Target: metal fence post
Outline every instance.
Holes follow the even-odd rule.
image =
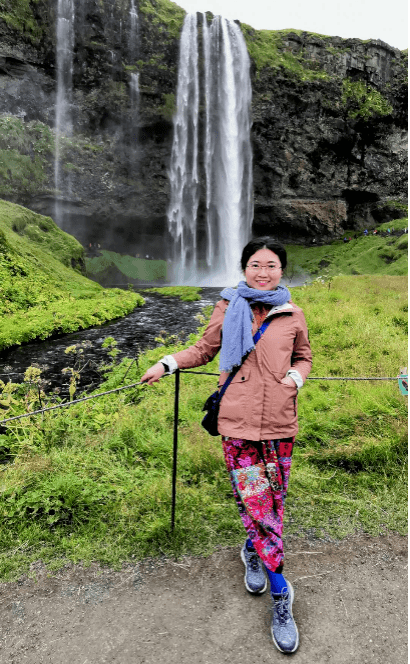
[[[173,442],[173,463],[172,486],[172,502],[171,525],[171,532],[174,532],[175,520],[176,489],[177,465],[178,430],[179,404],[180,369],[177,369],[175,373],[175,383],[174,406],[174,419]]]

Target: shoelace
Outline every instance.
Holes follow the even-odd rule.
[[[259,567],[259,560],[257,554],[252,554],[249,558],[249,564],[253,572],[254,571],[258,571]]]
[[[273,597],[274,604],[281,624],[285,624],[289,621],[290,617],[288,606],[289,597],[289,593],[286,594],[277,599]]]

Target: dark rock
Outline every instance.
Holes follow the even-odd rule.
[[[260,68],[252,61],[253,113],[252,139],[254,155],[254,234],[271,232],[288,241],[327,241],[342,234],[344,228],[360,228],[402,216],[407,186],[407,92],[407,55],[379,40],[344,39],[289,31],[278,40],[278,54],[295,60],[303,69],[293,71],[280,64]],[[100,239],[105,247],[128,253],[152,253],[153,242],[165,256],[168,239],[166,215],[169,198],[168,168],[172,143],[172,116],[177,88],[179,35],[183,14],[174,4],[174,16],[165,20],[152,1],[153,13],[139,12],[138,50],[131,53],[129,34],[130,25],[128,4],[105,0],[84,0],[76,5],[73,109],[74,139],[64,147],[64,169],[71,193],[59,201],[64,210],[64,229],[74,234],[83,244]],[[31,4],[36,34],[19,31],[0,19],[0,114],[16,115],[26,122],[36,120],[54,126],[55,77],[55,1],[39,0]],[[343,96],[344,79],[365,83],[369,90],[378,92],[392,105],[391,113],[355,117]],[[17,182],[8,197],[44,214],[53,216],[56,202],[51,154],[45,182],[35,196],[27,197]],[[140,101],[137,128],[133,119],[130,98],[131,72],[139,71]],[[204,226],[204,201],[199,202],[199,227]],[[259,32],[251,29],[247,38],[252,39]]]

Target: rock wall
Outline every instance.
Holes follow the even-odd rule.
[[[38,165],[36,188],[30,188],[14,162],[6,170],[1,196],[52,217],[56,197],[64,210],[65,230],[75,235],[86,247],[91,242],[121,252],[165,258],[168,241],[166,215],[169,196],[168,169],[172,140],[172,117],[176,96],[179,37],[185,12],[169,0],[135,0],[139,16],[137,50],[130,49],[129,0],[82,0],[76,3],[73,111],[74,135],[63,142],[62,150],[65,174],[70,183],[69,194],[54,191],[52,141],[39,150],[33,136],[42,124],[53,128],[56,85],[55,58],[56,0],[40,0],[29,5],[31,14],[20,18],[16,9],[0,13],[0,114],[13,115],[20,123],[12,135],[0,127],[0,156],[12,147],[28,167],[28,157]],[[273,232],[284,240],[323,242],[341,234],[344,228],[370,227],[377,222],[402,216],[407,184],[406,160],[407,156],[407,55],[379,41],[364,42],[295,32],[265,33],[242,25],[252,62],[254,179],[254,233]],[[140,95],[138,124],[133,123],[130,96],[131,73],[139,71]]]

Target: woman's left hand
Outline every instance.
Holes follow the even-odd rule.
[[[295,387],[296,389],[296,384],[294,380],[289,376],[285,376],[281,381],[281,383],[291,387]]]

